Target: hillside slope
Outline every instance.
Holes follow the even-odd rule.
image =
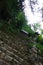
[[[6,32],[8,33],[1,31],[0,32],[0,64],[2,65],[43,65],[43,56],[41,56],[41,52],[39,52],[39,51],[35,46],[35,44],[33,47],[29,47],[29,44],[32,43],[33,43],[33,41],[28,39],[27,40],[27,36],[23,36],[23,34],[19,33],[17,34],[9,32],[10,33]],[[4,64],[2,64],[2,63],[3,63]]]

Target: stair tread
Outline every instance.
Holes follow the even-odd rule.
[[[25,57],[25,53],[24,52],[22,53],[23,49],[22,49],[25,45],[23,44],[24,42],[23,40],[20,39],[21,39],[15,36],[12,36],[12,34],[8,36],[6,33],[2,33],[0,32],[0,58],[4,60],[7,62],[11,63],[12,61],[14,61],[14,65],[16,65],[16,64],[19,65],[20,64],[21,65],[22,63],[24,64],[24,63],[29,63],[24,58]],[[16,41],[16,40],[18,40]],[[23,62],[25,62],[23,63]],[[23,47],[22,46],[23,46]],[[25,49],[24,49],[25,50]]]

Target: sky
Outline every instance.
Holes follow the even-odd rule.
[[[41,11],[42,13],[41,9],[43,6],[43,0],[37,0],[38,2],[38,6],[37,4],[35,5],[32,4],[33,8],[34,6],[34,11],[35,11],[33,16],[33,14],[31,10],[30,3],[30,1],[29,0],[25,0],[23,4],[24,6],[24,10],[26,18],[28,22],[28,24],[40,23],[41,27],[42,30],[43,28],[43,23],[42,19],[42,15]],[[39,29],[38,32],[40,32]],[[36,0],[34,0],[34,1],[35,1]]]

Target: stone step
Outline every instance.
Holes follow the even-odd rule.
[[[4,37],[4,39],[2,36],[1,40],[2,38],[3,42],[7,44],[13,48],[17,49],[18,50],[23,46],[20,46],[19,42],[12,41],[11,39],[8,39]],[[18,47],[17,48],[17,46],[18,46]]]
[[[3,41],[0,40],[0,44],[3,44]]]
[[[3,57],[3,60],[5,60],[5,61],[10,62],[11,61],[11,62],[14,61],[14,65],[19,65],[20,64],[20,65],[22,64],[22,65],[28,65],[27,62],[24,58],[25,56],[24,56],[25,53],[24,54],[22,53],[23,50],[21,50],[22,44],[24,43],[24,41],[22,42],[22,40],[18,38],[16,36],[10,35],[9,36],[6,33],[2,33],[0,34],[1,35],[0,38],[2,42],[0,43],[0,49],[2,51],[3,54],[0,53],[1,57]],[[5,52],[5,57],[3,57]],[[20,47],[19,44],[21,45]],[[17,42],[15,42],[16,40]],[[3,55],[3,56],[2,55]],[[24,63],[23,63],[24,62]],[[23,64],[22,63],[23,63]]]
[[[25,43],[23,39],[22,41],[21,39],[11,35],[11,37],[9,34],[9,36],[5,33],[3,34],[2,32],[2,36],[0,37],[2,37],[4,42],[9,45],[13,47],[14,49],[14,45],[17,50],[18,50],[22,47],[22,43]],[[16,41],[17,41],[17,42],[16,43]],[[12,44],[13,43],[15,44]],[[20,45],[21,45],[21,46],[20,47]],[[17,46],[18,46],[18,47],[17,48]]]
[[[3,43],[3,45],[2,46],[6,47],[8,50],[12,52],[13,51],[14,54],[16,55],[17,54],[20,57],[21,60],[20,61],[22,60],[22,62],[25,56],[26,55],[22,54],[19,50],[15,49],[15,47],[18,45],[14,46],[14,48],[7,43]],[[12,43],[13,45],[16,45]],[[7,50],[4,50],[4,52]],[[21,59],[22,57],[23,59]],[[22,51],[22,50],[21,50]],[[19,51],[19,52],[18,51]],[[12,55],[13,56],[13,55]]]
[[[7,39],[10,40],[8,39],[14,40],[18,39],[17,38],[17,36],[13,35],[7,34],[3,32],[4,33],[0,33],[1,37],[0,35],[0,38],[5,38],[7,41]],[[12,34],[12,33],[11,32],[11,34]],[[15,38],[16,39],[14,39],[14,38]]]
[[[12,51],[17,54],[19,54],[17,55],[23,58],[24,56],[20,51],[15,48],[17,46],[14,46],[14,48],[8,44],[7,44],[3,42],[3,44],[0,44],[2,46],[6,47],[6,49],[12,52]],[[12,44],[13,44],[13,43],[12,42]],[[18,51],[19,51],[19,52],[18,53]]]
[[[18,39],[18,36],[12,35],[9,34],[9,35],[3,32],[2,34],[1,32],[1,38],[4,38],[2,39],[7,41],[8,40],[12,40],[12,42],[16,41],[16,39],[19,43],[19,40],[21,44],[22,42],[25,43],[23,39],[22,41],[19,37]],[[12,33],[11,32],[11,34],[12,34]],[[16,44],[17,44],[17,43],[16,42]]]
[[[1,51],[0,54],[0,59],[2,59],[8,62],[12,62],[12,60],[18,64],[21,64],[18,60],[8,55]]]
[[[4,47],[1,47],[1,50],[8,55],[14,57],[12,58],[16,58],[19,62],[22,62],[24,60],[16,54],[15,54],[12,52],[11,52]]]
[[[5,43],[5,38],[3,42],[3,43],[0,44],[5,45],[6,48],[10,50],[12,49],[15,53],[16,50],[16,52],[20,57],[24,57],[24,56],[19,50],[21,49],[18,49],[17,45],[14,43],[7,43],[7,40]],[[19,52],[18,53],[18,51],[19,51]]]
[[[24,60],[21,64],[17,59],[16,59],[12,57],[0,50],[0,59],[3,59],[5,62],[12,63],[13,61],[14,65],[22,65],[20,64],[25,65],[29,65],[27,61]]]
[[[22,58],[12,52],[8,51],[7,52],[6,54],[14,58],[15,58],[20,62],[24,61],[23,60]]]
[[[11,65],[9,63],[4,61],[5,60],[0,59],[0,65]]]

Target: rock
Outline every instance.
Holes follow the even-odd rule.
[[[0,40],[0,44],[3,44],[4,42]]]
[[[33,45],[32,50],[34,53],[37,53],[37,50],[36,45]]]
[[[10,64],[1,59],[0,60],[0,65],[10,65]]]
[[[2,53],[1,56],[1,58],[5,58],[5,53]]]
[[[12,61],[13,58],[7,55],[5,57],[6,62],[7,61]]]
[[[42,65],[41,61],[40,63],[39,61],[39,65]]]

